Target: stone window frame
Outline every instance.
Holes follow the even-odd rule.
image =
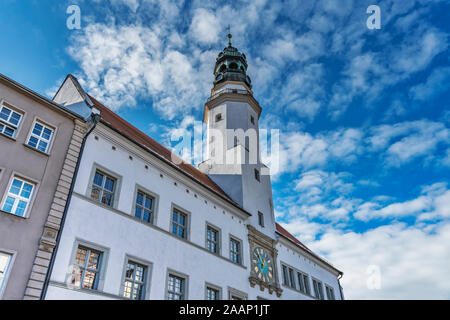
[[[259,211],[258,212],[258,225],[263,228],[265,227],[265,218],[263,213]]]
[[[6,275],[3,279],[3,283],[1,287],[0,288],[0,300],[3,299],[3,296],[6,290],[11,273],[11,269],[12,270],[17,256],[17,252],[13,250],[5,249],[0,247],[0,253],[3,253],[10,256],[10,259]]]
[[[91,171],[86,190],[86,197],[90,199],[99,205],[103,206],[107,208],[111,208],[118,209],[119,200],[121,192],[122,176],[107,168],[101,165],[94,161]],[[91,195],[95,174],[97,170],[112,177],[116,180],[116,184],[114,192],[113,205],[111,206],[104,204],[100,201],[97,201],[91,198]]]
[[[208,251],[209,252],[215,255],[219,255],[220,257],[222,250],[222,230],[218,227],[211,223],[207,221],[206,220],[205,229],[205,247]],[[208,249],[208,241],[209,243],[208,234],[208,228],[210,228],[217,232],[216,245],[216,252],[213,252]]]
[[[312,285],[314,293],[314,297],[319,300],[325,300],[325,297],[323,289],[323,282],[320,280],[314,277],[311,277],[312,281]],[[317,296],[317,293],[314,284],[314,282],[316,282],[318,286],[319,294],[321,296]]]
[[[298,290],[302,293],[307,295],[311,295],[311,287],[310,276],[306,273],[300,270],[295,270],[297,274],[297,282],[299,283],[299,287]],[[301,290],[301,284],[302,283],[303,283],[304,291]],[[301,278],[301,283],[300,282],[299,275]],[[306,281],[305,279],[306,276]]]
[[[186,274],[176,271],[172,269],[168,268],[167,270],[166,277],[165,298],[167,300],[169,300],[169,277],[172,276],[180,278],[184,280],[184,284],[182,294],[182,299],[180,300],[188,300],[189,286],[189,276]]]
[[[242,300],[248,300],[248,294],[244,292],[231,287],[228,287],[228,300],[233,300],[232,297],[234,296],[238,297]]]
[[[124,262],[120,287],[119,296],[126,298],[124,299],[129,299],[124,296],[124,286],[126,278],[126,271],[127,265],[130,261],[136,264],[139,264],[147,268],[144,277],[144,297],[140,300],[148,300],[150,296],[151,283],[153,267],[153,263],[149,261],[145,260],[129,254],[125,254]],[[131,297],[130,300],[134,300]]]
[[[178,205],[174,203],[171,204],[171,209],[169,217],[169,230],[170,234],[178,238],[183,240],[190,241],[190,234],[191,216],[191,212]],[[185,232],[185,237],[182,237],[178,236],[178,231],[177,234],[173,234],[173,213],[174,209],[180,213],[185,215],[186,217],[186,224],[184,228]]]
[[[58,129],[59,128],[55,125],[43,120],[37,116],[36,116],[33,121],[31,126],[24,144],[27,147],[33,150],[43,153],[47,155],[50,155],[55,141]],[[36,147],[34,147],[29,145],[29,141],[33,133],[34,127],[37,123],[51,130],[52,130],[52,134],[48,144],[47,149],[46,151],[39,150],[36,145]]]
[[[238,265],[243,266],[243,259],[244,261],[243,254],[244,250],[243,249],[243,241],[239,238],[231,234],[229,236],[229,240],[228,244],[229,248],[229,255],[228,259],[233,263]],[[231,242],[232,240],[238,242],[239,244],[240,253],[239,255],[240,261],[236,262],[235,263],[231,257],[232,253],[231,249]]]
[[[208,300],[208,289],[212,289],[217,291],[218,293],[218,299],[215,300],[222,300],[223,298],[223,292],[222,287],[215,285],[209,282],[205,282],[205,300]]]
[[[108,267],[107,269],[110,250],[110,248],[102,246],[92,242],[78,238],[76,238],[73,245],[72,252],[70,258],[69,267],[72,268],[75,264],[76,255],[78,250],[79,246],[101,252],[102,254],[99,271],[98,273],[99,277],[97,281],[97,285],[96,289],[91,289],[73,286],[77,290],[85,290],[97,292],[103,292]],[[66,283],[71,283],[70,279],[72,278],[73,271],[66,274]]]
[[[0,204],[0,212],[11,215],[15,217],[26,219],[30,218],[31,212],[39,190],[40,182],[36,180],[26,176],[16,171],[13,171],[10,176],[8,184],[6,189],[3,194],[2,200]],[[2,210],[12,184],[15,178],[33,184],[33,190],[32,195],[28,203],[26,211],[24,216],[20,216],[13,213],[10,213]],[[1,178],[2,173],[0,173]]]
[[[22,124],[24,123],[27,112],[22,109],[19,108],[5,99],[1,99],[0,102],[0,112],[3,107],[5,107],[21,115],[21,118],[16,128],[15,133],[13,137],[11,137],[3,133],[0,133],[0,135],[13,140],[15,141],[20,133],[22,128]],[[0,122],[9,126],[11,126],[12,125],[2,119],[0,119]]]
[[[139,220],[144,223],[148,223],[152,225],[157,225],[158,214],[160,195],[146,188],[139,184],[136,184],[133,198],[133,202],[131,214],[133,217]],[[150,220],[152,221],[148,222],[144,221],[142,218],[140,219],[135,216],[135,212],[137,204],[136,202],[137,198],[138,192],[140,192],[153,198],[152,218]]]
[[[334,292],[334,288],[331,286],[325,283],[324,286],[325,284],[325,289],[327,300],[332,300],[336,300],[336,297]],[[331,293],[331,299],[330,298],[330,294],[328,293]]]

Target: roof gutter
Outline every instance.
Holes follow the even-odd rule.
[[[39,94],[17,82],[11,79],[0,73],[0,80],[17,90],[19,90],[24,93],[30,96],[34,99],[52,108],[54,108],[58,111],[63,113],[73,119],[73,118],[83,119],[83,117],[66,108],[47,98]]]
[[[88,137],[92,132],[100,120],[100,116],[92,114],[91,117],[93,123],[91,127],[88,131],[83,138],[79,156],[76,165],[71,185],[70,186],[67,202],[66,203],[61,221],[61,226],[58,232],[56,239],[56,245],[51,257],[49,265],[44,282],[43,288],[40,296],[40,300],[44,300],[47,292],[51,274],[53,269],[61,238],[64,227],[67,214],[71,201],[74,188],[76,182],[81,161],[84,152],[86,141]]]

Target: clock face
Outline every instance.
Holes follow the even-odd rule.
[[[252,259],[252,267],[255,272],[258,279],[267,283],[273,282],[273,263],[271,257],[267,251],[260,247],[256,247],[253,252]]]

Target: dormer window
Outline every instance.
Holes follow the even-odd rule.
[[[217,114],[215,118],[215,122],[218,122],[222,120],[222,114],[220,113],[218,114]]]

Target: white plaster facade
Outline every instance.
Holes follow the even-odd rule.
[[[144,299],[167,299],[168,272],[185,276],[186,289],[184,298],[202,300],[206,298],[206,284],[219,288],[221,300],[230,298],[230,292],[241,292],[246,299],[315,299],[312,278],[322,282],[324,298],[327,299],[325,285],[333,289],[335,299],[344,299],[338,278],[343,274],[331,265],[288,237],[277,229],[274,216],[270,175],[260,175],[260,182],[255,179],[254,169],[262,170],[263,165],[258,158],[257,164],[217,165],[209,160],[200,165],[201,169],[235,201],[227,200],[203,184],[177,169],[167,161],[153,154],[101,120],[86,139],[70,203],[68,209],[45,299],[123,299],[123,286],[126,261],[127,257],[148,267]],[[269,292],[269,287],[251,284],[251,250],[249,225],[275,243],[274,252],[278,254],[274,259],[278,282],[277,287],[283,291]],[[260,112],[248,103],[240,101],[221,101],[209,105],[204,119],[210,130],[213,126],[219,130],[255,127],[257,131]],[[103,252],[96,290],[74,288],[69,285],[76,250],[79,244]],[[112,208],[91,199],[90,194],[95,168],[100,169],[117,179],[115,198]],[[154,218],[152,225],[134,217],[137,188],[146,191],[155,197]],[[300,293],[298,280],[294,289],[283,284],[282,263],[308,276],[310,294]],[[171,220],[174,207],[188,213],[187,239],[181,239],[171,233]],[[213,254],[206,249],[206,225],[212,225],[219,233],[219,254]],[[75,89],[85,101],[87,109],[92,103],[76,84],[60,89],[61,95],[67,95],[80,106]],[[242,264],[236,264],[230,260],[230,236],[241,242]],[[244,147],[227,141],[225,152],[245,153]],[[222,113],[223,120],[217,124],[212,121],[218,112]],[[258,212],[264,213],[264,226],[259,225]],[[229,89],[248,89],[244,86],[230,84]],[[249,120],[250,116],[254,117],[255,123]],[[56,97],[63,102],[64,97]]]

